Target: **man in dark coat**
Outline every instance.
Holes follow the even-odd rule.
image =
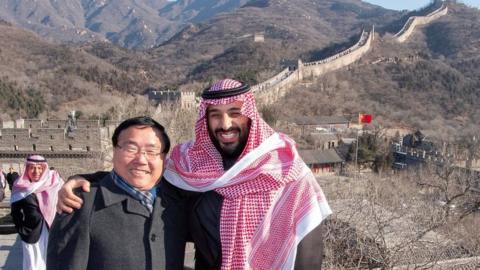
[[[63,181],[58,174],[49,170],[47,161],[43,156],[37,155],[31,155],[25,160],[24,173],[14,183],[10,200],[13,223],[22,241],[23,263],[23,270],[40,269],[45,269],[49,230],[55,217],[58,192],[62,185]]]
[[[54,270],[69,269],[73,270],[78,269],[106,270],[123,269],[142,270],[165,269],[166,265],[163,234],[163,223],[161,217],[164,210],[159,199],[157,200],[158,184],[163,172],[163,163],[170,146],[169,138],[160,124],[148,117],[139,117],[126,120],[117,127],[112,137],[113,149],[113,170],[93,185],[90,192],[84,192],[80,194],[84,203],[82,208],[71,215],[58,215],[51,229],[47,257],[47,269]]]
[[[196,133],[195,141],[176,146],[167,165],[165,178],[161,183],[164,197],[170,201],[168,208],[178,209],[165,216],[180,224],[167,233],[171,241],[166,241],[166,248],[178,262],[183,260],[182,241],[193,240],[196,248],[195,269],[320,269],[322,261],[322,237],[319,224],[331,211],[321,190],[312,174],[300,158],[291,139],[274,131],[261,119],[254,103],[253,95],[248,86],[237,81],[228,79],[217,82],[204,92],[195,129]],[[75,198],[68,189],[85,184],[80,181],[66,184],[60,195],[59,209],[69,212],[81,206],[81,201]],[[172,251],[172,246],[178,249]]]
[[[10,191],[12,191],[13,184],[15,180],[19,177],[19,174],[15,171],[13,167],[10,167],[9,169],[9,173],[7,173],[6,178]]]

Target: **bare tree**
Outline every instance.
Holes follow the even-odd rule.
[[[326,248],[325,269],[390,269],[401,266],[405,269],[432,269],[442,260],[475,256],[479,255],[478,247],[480,240],[473,240],[475,219],[471,215],[461,218],[461,212],[451,206],[460,198],[461,189],[446,188],[445,177],[439,177],[435,171],[424,170],[420,173],[413,171],[391,175],[383,178],[376,174],[372,174],[354,181],[348,178],[338,179],[334,185],[331,178],[325,190],[335,214],[326,222]],[[438,205],[436,198],[449,198],[450,204]]]

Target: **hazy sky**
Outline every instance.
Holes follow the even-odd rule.
[[[400,0],[402,1],[394,0],[364,0],[362,1],[367,2],[381,6],[385,8],[397,10],[402,10],[406,9],[409,10],[413,10],[421,8],[433,1],[429,0]],[[462,2],[469,6],[473,6],[479,8],[480,8],[480,0],[460,0],[457,2]]]

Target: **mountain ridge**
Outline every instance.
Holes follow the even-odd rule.
[[[209,19],[220,12],[226,12],[234,9],[246,2],[246,0],[229,0],[219,1],[223,5],[218,5],[217,1],[185,0],[174,1],[128,0],[107,1],[101,0],[64,0],[60,1],[38,0],[27,0],[23,1],[11,0],[6,0],[0,8],[0,18],[19,26],[31,30],[52,41],[68,42],[107,41],[128,48],[145,49],[161,43],[167,40],[186,24],[192,22],[200,22]]]
[[[375,114],[382,123],[412,123],[418,127],[433,126],[437,130],[446,125],[452,129],[478,122],[474,115],[478,113],[479,87],[478,41],[480,37],[479,12],[457,3],[450,3],[448,15],[428,25],[417,28],[407,42],[400,44],[391,39],[394,33],[380,33],[377,37],[372,50],[357,63],[344,69],[327,74],[319,80],[307,80],[296,86],[286,98],[279,101],[278,107],[289,108],[289,114],[330,114],[353,115],[357,112],[368,110]],[[325,2],[316,6],[306,2],[284,3],[268,1],[268,5],[242,7],[231,14],[219,15],[208,22],[191,25],[170,40],[152,49],[141,52],[135,52],[115,47],[108,43],[89,43],[75,48],[81,52],[93,55],[127,77],[135,78],[129,85],[133,86],[128,92],[142,93],[146,85],[163,89],[168,86],[194,91],[202,88],[212,81],[226,76],[250,79],[254,83],[262,82],[299,59],[307,61],[319,60],[347,47],[354,41],[363,27],[386,16],[385,25],[401,17],[404,13],[385,11],[369,19],[357,20],[357,13],[346,19],[344,13],[338,13],[338,1]],[[308,16],[304,9],[313,10],[310,16],[315,22],[298,30],[299,23],[294,18],[284,19],[287,14],[301,14]],[[313,14],[323,14],[324,9],[338,15],[324,20],[313,18]],[[253,34],[264,29],[265,42],[253,42]],[[419,101],[432,105],[430,110],[422,111]],[[126,87],[118,87],[109,94],[122,93]],[[87,91],[98,92],[102,88],[100,83]],[[308,113],[295,106],[295,102],[301,102]],[[254,18],[260,11],[267,14],[261,18]],[[458,124],[452,119],[469,119]],[[279,112],[276,117],[283,118],[288,117]],[[305,101],[299,98],[304,95],[309,98]],[[366,6],[365,14],[373,7]],[[343,1],[348,4],[357,1]]]

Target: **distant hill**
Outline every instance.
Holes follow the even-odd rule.
[[[388,33],[376,39],[373,50],[359,62],[346,69],[331,73],[311,83],[308,87],[300,86],[289,94],[273,111],[278,112],[278,119],[289,119],[296,115],[344,115],[355,121],[358,112],[371,113],[381,126],[403,125],[424,130],[429,136],[447,139],[465,132],[478,133],[480,126],[480,69],[480,11],[458,3],[450,3],[447,15],[422,28],[418,28],[408,41],[402,44],[393,41]],[[292,108],[287,111],[282,108]]]
[[[173,1],[159,0],[120,0],[110,1],[88,0],[63,0],[59,1],[41,0],[3,0],[0,6],[0,18],[27,29],[32,30],[52,41],[71,42],[80,42],[96,40],[107,40],[117,45],[129,48],[147,48],[161,43],[168,39],[182,28],[187,23],[205,21],[221,12],[228,12],[244,4],[247,0],[230,0],[216,1],[186,0]]]
[[[148,84],[137,70],[132,69],[128,72],[86,52],[81,49],[64,45],[55,45],[44,41],[34,34],[5,23],[0,23],[0,101],[3,113],[25,117],[35,117],[43,111],[50,111],[54,112],[65,108],[65,104],[77,100],[86,99],[84,104],[90,103],[86,100],[94,100],[93,103],[105,101],[104,97],[129,92],[141,92]]]
[[[402,13],[388,10],[356,0],[334,0],[316,1],[294,0],[287,1],[277,0],[269,1],[252,1],[233,12],[219,15],[207,22],[188,26],[162,45],[148,51],[152,56],[152,60],[159,68],[165,78],[191,79],[200,80],[232,74],[241,74],[249,71],[258,74],[266,70],[279,70],[284,65],[288,65],[296,62],[298,58],[307,59],[324,57],[318,51],[326,47],[335,47],[340,43],[351,42],[351,38],[359,35],[363,28],[370,29],[372,25],[386,25],[401,17]],[[253,43],[254,33],[264,33],[265,43]],[[260,79],[265,78],[260,74]]]
[[[279,1],[256,0],[249,2],[232,12],[221,14],[205,22],[189,25],[163,44],[144,51],[132,51],[104,42],[92,42],[79,45],[53,45],[40,39],[31,33],[0,22],[0,74],[8,87],[14,87],[26,97],[24,103],[28,103],[28,89],[42,92],[44,107],[52,112],[72,106],[97,104],[100,111],[109,100],[92,97],[105,96],[119,97],[126,93],[142,93],[147,86],[187,89],[197,91],[214,79],[235,76],[254,84],[269,78],[285,66],[294,66],[299,58],[306,62],[322,59],[346,48],[355,43],[362,28],[370,29],[373,24],[379,32],[373,44],[373,49],[357,63],[314,80],[307,78],[292,90],[290,94],[270,109],[280,121],[296,115],[344,115],[354,120],[358,112],[372,112],[379,124],[386,126],[399,124],[412,126],[447,135],[479,126],[480,90],[480,11],[449,0],[449,11],[447,15],[423,27],[418,28],[406,43],[393,42],[394,30],[402,27],[397,23],[410,15],[405,12],[396,12],[354,0],[323,1],[315,2],[303,0]],[[265,42],[254,42],[255,33],[263,34]],[[424,12],[428,12],[433,7],[427,7]]]

